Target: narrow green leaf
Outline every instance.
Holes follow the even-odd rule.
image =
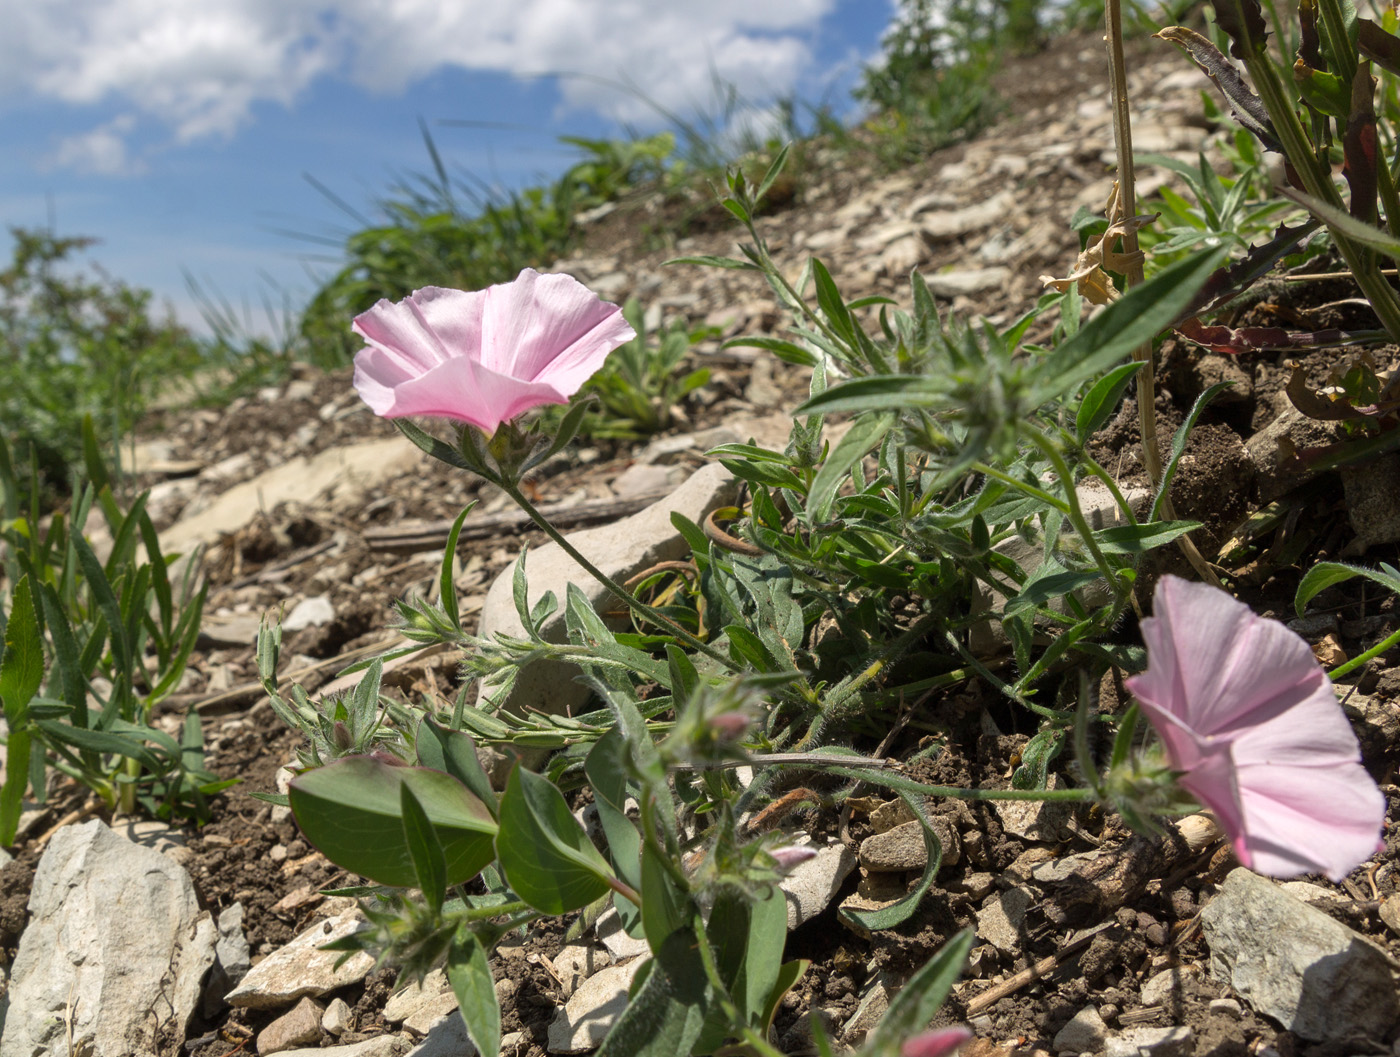
[[[1393,593],[1400,594],[1400,572],[1390,566],[1383,563],[1379,571],[1360,566],[1334,562],[1319,562],[1312,567],[1299,583],[1295,596],[1295,610],[1301,616],[1307,603],[1324,589],[1357,576],[1365,577],[1383,586]]]
[[[941,841],[928,819],[921,799],[902,791],[898,794],[920,822],[927,856],[925,869],[918,884],[902,898],[885,908],[870,911],[842,910],[838,914],[862,934],[896,927],[912,916],[932,885],[941,866],[942,852]]]
[[[807,517],[809,528],[826,521],[830,518],[837,491],[852,467],[883,441],[895,424],[895,415],[887,411],[859,416],[822,464],[813,482],[809,496]]]
[[[608,856],[617,875],[634,890],[641,890],[643,885],[641,870],[641,837],[636,826],[625,814],[630,756],[622,732],[614,725],[594,746],[585,761],[585,772],[592,787],[601,825],[608,844]]]
[[[23,801],[23,795],[29,779],[31,740],[28,729],[12,729],[6,738],[6,775],[4,784],[0,789],[0,845],[9,846],[13,844],[16,834]]]
[[[1145,364],[1141,362],[1133,362],[1116,367],[1093,385],[1082,402],[1076,416],[1076,437],[1081,446],[1100,429],[1116,409],[1127,387]]]
[[[1190,304],[1214,271],[1228,256],[1228,248],[1219,247],[1187,258],[1164,269],[1147,282],[1132,289],[1081,328],[1032,369],[1033,381],[1031,402],[1038,405],[1071,392],[1084,381],[1098,375],[1169,327]]]
[[[1096,531],[1094,537],[1104,554],[1141,554],[1163,546],[1186,534],[1202,527],[1202,522],[1177,520],[1173,521],[1156,521]]]
[[[964,929],[949,940],[940,951],[913,975],[895,997],[885,1015],[867,1038],[863,1052],[874,1057],[892,1057],[899,1052],[903,1042],[924,1030],[941,1007],[950,989],[962,972],[974,940],[973,931]]]
[[[596,1057],[677,1057],[689,1054],[703,1029],[710,998],[710,990],[694,935],[687,929],[672,934],[655,957],[645,981],[631,998],[623,1012],[596,1053]]]
[[[654,842],[643,842],[641,857],[641,873],[642,919],[646,938],[654,953],[661,950],[666,940],[674,933],[686,927],[693,909],[689,894],[679,887],[661,858],[663,853],[657,851]]]
[[[25,574],[15,586],[12,593],[10,613],[5,630],[3,654],[0,654],[0,694],[7,723],[11,732],[20,731],[28,721],[28,704],[38,691],[44,677],[44,653],[40,630],[29,577]]]
[[[457,595],[453,573],[455,564],[458,538],[464,522],[475,506],[477,501],[472,499],[454,521],[446,544],[440,572],[439,587],[439,602],[454,628],[460,631],[461,627]]]
[[[408,781],[400,785],[400,808],[402,816],[404,840],[409,852],[418,886],[430,910],[435,914],[440,912],[446,895],[447,871],[445,854],[423,807]]]
[[[455,935],[447,956],[446,974],[455,996],[469,1036],[481,1057],[498,1057],[500,1050],[501,1018],[494,980],[484,947],[471,931],[463,925]]]

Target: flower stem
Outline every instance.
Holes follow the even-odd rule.
[[[1334,681],[1347,675],[1400,642],[1400,631],[1397,631],[1376,645],[1354,658],[1340,665],[1328,673],[1329,678]]]
[[[592,563],[551,524],[511,481],[501,478],[497,482],[541,530],[580,566],[634,613],[720,664],[732,673],[740,671],[734,662],[652,607],[641,601]]]

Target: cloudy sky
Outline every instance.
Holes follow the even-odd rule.
[[[418,122],[425,122],[451,167],[496,187],[520,187],[557,173],[573,158],[558,135],[605,136],[662,126],[657,107],[688,114],[713,103],[715,80],[732,85],[756,107],[788,94],[849,109],[849,90],[893,12],[890,0],[319,0],[0,0],[0,221],[8,228],[54,226],[59,234],[98,237],[93,259],[121,279],[153,289],[188,320],[197,316],[183,279],[185,271],[260,317],[263,294],[302,301],[330,265],[316,259],[355,225],[307,176],[367,215],[396,178],[429,169]]]

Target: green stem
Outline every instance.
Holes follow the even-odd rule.
[[[996,790],[927,785],[904,777],[873,769],[836,767],[823,769],[828,773],[884,786],[893,790],[931,797],[948,797],[979,801],[1095,802],[1097,798],[1091,788],[1079,788],[1044,790]]]
[[[1322,164],[1271,61],[1261,46],[1246,57],[1245,64],[1255,87],[1268,112],[1287,155],[1308,193],[1339,209],[1346,209],[1331,177],[1331,169]],[[1380,271],[1372,257],[1339,231],[1329,228],[1335,245],[1385,328],[1394,340],[1400,341],[1400,298]]]
[[[1400,631],[1397,631],[1380,643],[1354,658],[1340,665],[1328,673],[1330,679],[1334,681],[1347,675],[1400,642]]]
[[[593,564],[556,529],[523,494],[516,484],[501,478],[499,484],[541,530],[580,566],[592,576],[631,611],[733,672],[741,671],[733,661],[703,642],[652,607],[641,601]]]
[[[703,915],[697,909],[692,918],[692,927],[696,935],[698,952],[707,978],[722,1009],[732,1026],[736,1027],[750,1048],[766,1057],[782,1057],[781,1052],[775,1049],[756,1031],[744,1022],[720,975],[708,937]]]
[[[1115,598],[1115,618],[1126,598],[1126,594],[1114,568],[1109,564],[1094,538],[1093,530],[1083,513],[1071,471],[1056,443],[1039,430],[1032,430],[1031,434],[1036,444],[1050,461],[1065,490],[1067,506],[1066,514],[1090,553],[1099,572],[1113,589]]]
[[[493,906],[467,909],[457,914],[453,915],[453,919],[461,923],[470,923],[524,912],[532,909],[529,904],[523,901],[513,901]]]
[[[1002,482],[1053,507],[1064,514],[1069,514],[1068,503],[1049,492],[1023,481],[988,464],[977,462],[970,467],[973,471]]]

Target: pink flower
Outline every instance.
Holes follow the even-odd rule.
[[[1328,680],[1305,642],[1281,623],[1260,617],[1219,589],[1166,576],[1155,589],[1154,616],[1141,622],[1149,659],[1148,671],[1126,681],[1162,739],[1170,767],[1180,772],[1180,784],[1215,813],[1243,866],[1281,878],[1317,871],[1337,881],[1376,851],[1385,813],[1385,799],[1360,762],[1358,743]]]
[[[375,414],[390,418],[419,415],[447,417],[493,434],[500,424],[540,405],[563,404],[598,370],[609,352],[636,335],[617,306],[602,301],[572,277],[524,269],[516,280],[474,293],[428,286],[397,303],[383,300],[354,319],[353,328],[369,345],[355,357],[354,386]]]
[[[906,1040],[901,1047],[901,1057],[948,1057],[973,1037],[973,1033],[965,1026],[956,1026],[927,1031]]]

